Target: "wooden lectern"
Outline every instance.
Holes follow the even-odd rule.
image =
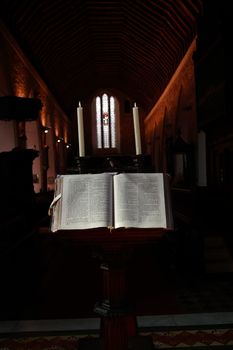
[[[106,228],[95,228],[97,229],[77,230],[61,230],[54,233],[58,240],[70,240],[81,245],[87,245],[93,249],[93,251],[100,260],[100,266],[103,278],[102,284],[103,290],[103,299],[94,306],[94,310],[101,318],[101,329],[100,338],[92,339],[81,339],[78,348],[80,350],[153,350],[152,338],[148,337],[138,336],[136,317],[127,300],[127,287],[126,268],[134,248],[141,245],[154,243],[163,236],[166,230],[162,229],[142,229],[126,228],[110,230]]]
[[[79,244],[88,246],[99,260],[102,274],[102,283],[103,295],[101,300],[94,306],[94,310],[101,318],[100,338],[90,339],[81,339],[78,346],[78,350],[150,350],[154,349],[151,337],[145,337],[137,335],[137,327],[136,316],[131,308],[127,299],[127,276],[126,278],[127,267],[135,248],[142,245],[154,243],[164,235],[167,230],[160,228],[125,228],[111,229],[105,228],[61,230],[57,230],[56,224],[54,235],[59,239],[68,240]],[[138,173],[147,171],[150,172],[150,167],[145,166],[145,160],[151,159],[140,155],[135,157],[120,156],[98,157],[80,157],[78,160],[78,174],[92,173],[115,172]],[[57,196],[62,187],[61,182],[59,182]],[[62,213],[58,210],[58,216]]]

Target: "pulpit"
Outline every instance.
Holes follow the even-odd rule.
[[[35,218],[35,195],[33,185],[32,168],[33,160],[38,156],[38,152],[34,150],[28,149],[22,150],[18,149],[12,151],[0,153],[0,174],[1,190],[0,213],[0,248],[4,247],[3,251],[6,251],[20,241],[23,237],[27,237],[29,232],[32,230]]]
[[[0,251],[5,253],[32,233],[36,214],[35,209],[35,194],[33,184],[33,177],[32,170],[33,160],[40,154],[35,149],[26,149],[26,134],[25,123],[28,121],[33,121],[39,118],[39,114],[42,107],[42,102],[38,99],[13,96],[0,96],[0,120],[9,121],[14,120],[16,125],[16,146],[12,151],[0,152],[0,173],[1,191],[0,214]]]
[[[136,316],[127,298],[127,279],[126,274],[128,262],[130,261],[134,249],[140,245],[152,244],[162,238],[166,231],[162,229],[142,229],[126,228],[119,229],[95,228],[97,229],[79,230],[60,230],[53,234],[57,240],[68,240],[81,245],[89,246],[92,250],[96,259],[99,259],[100,267],[102,274],[102,288],[103,290],[102,299],[94,305],[94,310],[101,318],[101,327],[100,338],[88,339],[81,339],[79,345],[79,350],[140,350],[153,350],[152,338],[148,337],[139,336],[137,332],[137,327]]]

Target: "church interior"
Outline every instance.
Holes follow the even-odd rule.
[[[0,4],[0,177],[1,181],[0,230],[1,289],[0,296],[0,337],[10,332],[7,325],[24,324],[19,332],[29,332],[32,322],[54,320],[71,320],[66,330],[74,333],[81,324],[82,331],[93,329],[97,332],[100,326],[92,323],[106,317],[95,312],[94,305],[102,296],[102,278],[105,270],[100,265],[101,258],[93,253],[93,242],[87,238],[82,242],[52,234],[50,230],[51,216],[47,213],[54,197],[55,181],[58,175],[112,172],[135,173],[167,173],[170,177],[170,193],[174,228],[165,232],[156,240],[133,245],[128,261],[126,275],[128,298],[137,318],[139,329],[154,328],[166,330],[170,321],[185,315],[193,315],[195,326],[202,325],[202,315],[209,315],[211,325],[218,323],[220,329],[233,324],[233,241],[231,220],[233,201],[233,66],[231,38],[232,11],[230,1],[204,0],[110,0],[106,1],[96,0],[33,0],[2,0]],[[134,120],[135,108],[138,113],[139,123],[136,128]],[[103,350],[120,350],[111,346],[105,344]],[[113,288],[121,288],[119,278]],[[152,349],[145,346],[131,349]],[[84,345],[78,349],[93,349]],[[82,125],[78,117],[82,111]]]

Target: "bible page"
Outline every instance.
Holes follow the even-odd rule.
[[[63,185],[61,201],[61,222],[60,229],[85,229],[112,226],[112,175],[105,173],[100,174],[66,175],[63,176]]]
[[[127,173],[114,176],[114,200],[115,222],[115,228],[124,227],[149,228],[167,228],[164,190],[164,178],[162,173]]]

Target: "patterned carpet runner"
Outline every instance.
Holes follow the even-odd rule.
[[[186,350],[193,349],[200,350],[211,349],[216,350],[229,349],[233,349],[233,329],[225,328],[216,329],[212,328],[213,329],[197,329],[179,330],[157,331],[148,331],[140,332],[140,336],[152,336],[154,347],[155,349],[174,350]],[[72,335],[25,336],[0,338],[0,350],[78,350],[79,339],[86,337],[98,337],[98,335],[90,334],[82,334],[76,335],[72,334]]]

